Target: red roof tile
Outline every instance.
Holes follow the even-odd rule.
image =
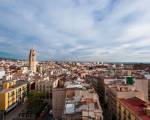
[[[146,102],[145,102],[140,99],[136,97],[132,97],[134,98],[123,99],[119,99],[121,102],[123,104],[129,109],[132,111],[133,111],[134,114],[139,117],[143,120],[150,120],[150,117],[149,117],[145,114],[143,110],[146,106],[145,107]]]

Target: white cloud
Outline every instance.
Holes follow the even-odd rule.
[[[59,59],[63,59],[70,60],[68,59],[85,60],[92,60],[115,61],[149,61],[150,59],[147,54],[150,49],[149,45],[150,33],[150,16],[149,11],[150,5],[150,1],[146,0],[132,0],[134,1],[128,0],[121,1],[117,0],[81,0],[45,0],[41,2],[40,0],[28,0],[24,1],[10,0],[0,0],[0,43],[5,43],[5,45],[1,45],[0,46],[1,51],[6,52],[15,53],[19,55],[22,54],[27,54],[23,56],[27,56],[29,48],[35,46],[38,51],[40,58],[44,59],[48,58]],[[8,44],[10,45],[9,49],[6,45]]]

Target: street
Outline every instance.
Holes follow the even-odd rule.
[[[21,104],[11,111],[5,115],[5,119],[3,120],[12,120],[12,119],[17,117],[20,112],[24,109],[25,109],[26,105],[25,103],[23,104]]]

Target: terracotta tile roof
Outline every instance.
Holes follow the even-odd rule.
[[[138,117],[142,119],[140,120],[150,120],[150,117],[149,117],[145,114],[143,109],[146,107],[146,102],[145,102],[142,100],[136,97],[132,97],[134,98],[123,99],[119,99],[119,100],[121,103],[122,104],[125,106],[134,113],[134,115],[138,116]]]

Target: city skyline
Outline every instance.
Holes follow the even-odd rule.
[[[0,57],[19,58],[28,60],[28,55],[29,49],[34,48],[37,52],[37,60],[47,60],[51,59],[58,60],[98,61],[119,62],[150,62],[149,52],[150,54],[150,14],[149,16],[150,1],[146,0],[138,0],[134,1],[126,0],[122,1],[118,0],[61,0],[47,0],[43,1],[31,0],[20,1],[16,0],[0,0],[0,50]]]

